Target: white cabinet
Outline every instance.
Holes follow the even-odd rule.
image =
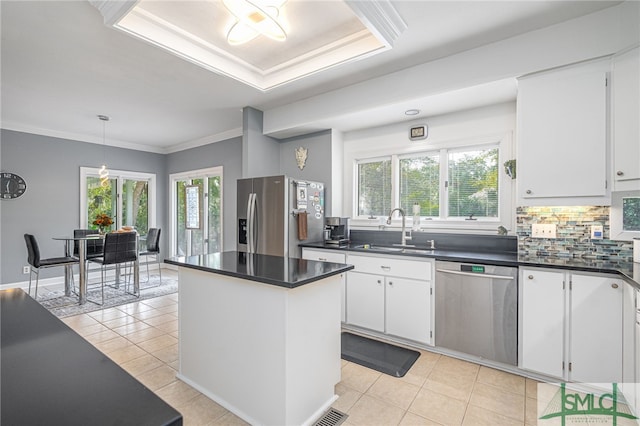
[[[539,372],[556,377],[563,377],[564,339],[564,316],[565,306],[564,273],[521,268],[521,312],[522,324],[521,331],[522,353],[520,366],[524,369]]]
[[[378,275],[360,273],[350,271],[347,275],[347,323],[376,331],[384,332],[384,315],[385,297],[384,276]]]
[[[613,158],[613,179],[615,191],[623,191],[640,190],[640,48],[637,47],[612,57],[612,136]]]
[[[304,247],[302,249],[302,259],[339,263],[346,264],[346,253],[334,250],[316,249],[311,249]],[[341,321],[345,323],[346,315],[345,307],[346,293],[346,283],[343,279],[341,291],[342,292],[341,303]]]
[[[615,278],[533,268],[521,268],[521,351],[521,368],[570,381],[597,383],[622,382],[623,291],[624,281]]]
[[[348,324],[431,345],[431,324],[432,302],[431,295],[432,289],[433,259],[415,259],[374,255],[365,255],[348,253],[347,263],[354,265],[355,269],[347,273],[346,318]]]
[[[521,77],[518,82],[517,115],[518,205],[609,205],[610,193],[607,187],[608,168],[607,163],[608,154],[607,106],[608,92],[606,84],[610,65],[609,60],[605,59],[570,66]]]
[[[429,325],[431,321],[430,297],[431,287],[428,282],[401,278],[387,277],[385,291],[386,291],[385,306],[386,310],[385,323],[385,329],[388,334],[404,337],[416,341],[426,343],[430,342],[431,332]]]

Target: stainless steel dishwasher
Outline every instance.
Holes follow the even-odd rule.
[[[517,365],[517,268],[442,261],[436,261],[435,288],[435,345],[441,347],[512,365]]]

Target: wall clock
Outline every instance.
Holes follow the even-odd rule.
[[[14,199],[19,197],[25,193],[26,189],[26,182],[23,178],[16,174],[12,173],[2,172],[0,175],[0,199]]]
[[[412,140],[419,140],[426,139],[428,135],[428,129],[426,125],[420,125],[412,127],[411,127],[409,131],[409,139]]]

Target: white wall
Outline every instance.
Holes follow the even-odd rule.
[[[343,216],[354,216],[356,212],[353,197],[355,190],[355,160],[393,154],[402,154],[467,144],[471,141],[503,139],[506,143],[502,150],[504,160],[515,158],[515,142],[516,108],[515,102],[500,104],[418,120],[345,133],[343,139],[344,146],[343,179]],[[427,124],[429,131],[427,139],[413,142],[408,139],[409,128],[418,124]],[[514,230],[513,219],[516,213],[513,197],[507,209],[512,213],[505,219],[509,221],[507,229]],[[490,229],[493,233],[497,225],[491,225]],[[510,186],[514,186],[511,181],[505,183]],[[351,221],[357,226],[357,222]]]

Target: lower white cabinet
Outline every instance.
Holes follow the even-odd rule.
[[[622,280],[612,277],[587,275],[571,272],[555,271],[536,268],[521,268],[521,316],[522,320],[521,335],[521,368],[570,381],[594,383],[622,382],[623,318],[623,289],[626,284]]]
[[[355,269],[347,273],[346,310],[346,323],[352,325],[431,345],[432,284],[433,261],[429,259],[404,259],[400,257],[389,257],[371,256],[348,253],[346,262],[354,265]]]
[[[311,249],[303,247],[302,250],[302,258],[304,259],[345,264],[346,262],[346,253],[335,250],[327,249],[329,250],[321,249]],[[341,321],[345,323],[346,316],[345,312],[346,288],[345,280],[343,279],[341,293],[342,291],[341,304]]]

